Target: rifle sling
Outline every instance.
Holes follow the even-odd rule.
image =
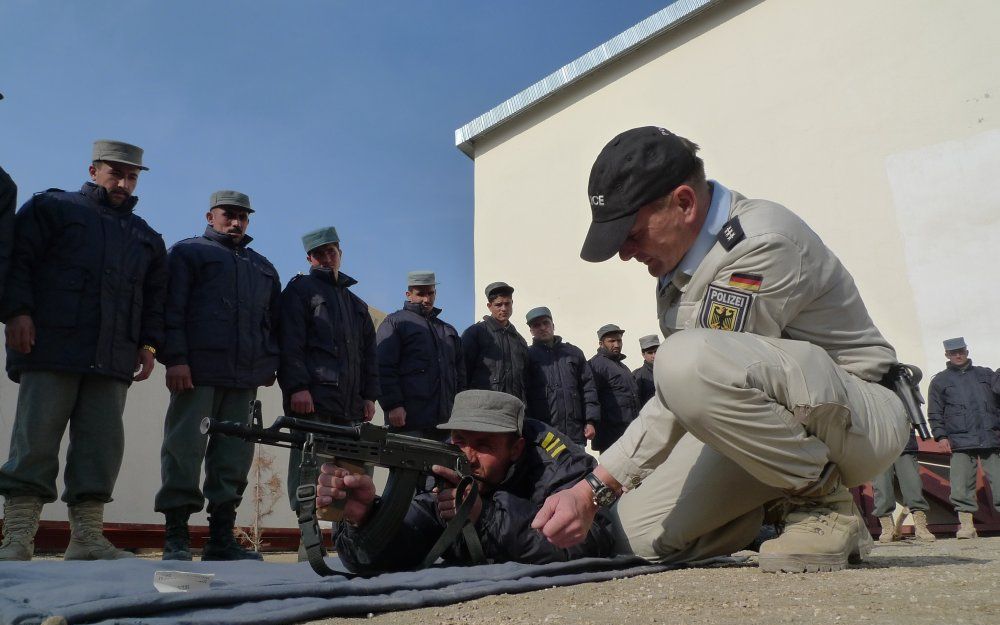
[[[444,531],[429,551],[420,568],[427,568],[433,565],[446,549],[458,540],[461,534],[473,564],[478,564],[484,561],[482,546],[473,526],[469,521],[469,516],[478,496],[478,486],[472,476],[466,476],[460,482],[456,490],[456,515],[448,523]],[[470,492],[465,496],[466,489]]]

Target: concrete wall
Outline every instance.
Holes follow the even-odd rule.
[[[475,142],[475,275],[477,294],[491,281],[504,280],[515,286],[515,319],[524,333],[523,313],[538,304],[552,307],[558,332],[590,353],[596,345],[595,329],[611,321],[625,327],[626,364],[639,366],[638,336],[657,331],[653,281],[642,266],[613,260],[594,266],[578,259],[589,221],[586,189],[590,166],[603,145],[621,130],[640,125],[662,125],[701,144],[708,175],[745,194],[781,202],[804,217],[852,271],[876,323],[897,348],[900,358],[932,373],[944,367],[941,339],[965,334],[976,362],[1000,367],[1000,336],[994,319],[1000,303],[992,273],[1000,243],[1000,187],[993,182],[1000,167],[1000,44],[994,28],[1000,21],[1000,2],[980,0],[947,3],[934,0],[729,0],[556,95]],[[539,67],[540,76],[556,68]]]

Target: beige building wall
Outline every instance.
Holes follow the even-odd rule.
[[[709,176],[746,195],[779,201],[804,217],[853,272],[874,319],[903,359],[933,373],[944,367],[941,339],[965,334],[977,363],[1000,367],[1000,336],[993,318],[1000,307],[993,272],[1000,246],[1000,187],[995,182],[1000,162],[1000,4],[992,0],[941,2],[934,0],[727,0],[569,87],[475,141],[475,277],[478,300],[485,284],[500,279],[515,285],[515,321],[527,336],[523,313],[538,304],[552,307],[558,332],[590,353],[596,345],[595,328],[612,321],[625,328],[626,365],[639,366],[638,336],[657,331],[653,280],[640,264],[614,261],[593,265],[578,259],[589,220],[586,190],[590,167],[603,145],[621,130],[642,125],[662,125],[701,144]]]

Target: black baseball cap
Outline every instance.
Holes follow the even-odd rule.
[[[627,237],[641,207],[666,195],[684,181],[694,170],[699,161],[695,153],[698,146],[664,128],[649,126],[628,130],[618,135],[607,144],[596,159],[589,178],[588,193],[592,214],[592,222],[580,254],[583,261],[600,262],[607,260],[616,254]]]

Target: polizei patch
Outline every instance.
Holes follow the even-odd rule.
[[[700,319],[701,326],[705,328],[739,332],[744,330],[750,311],[753,300],[753,293],[719,286],[713,284],[708,287],[703,304]]]

